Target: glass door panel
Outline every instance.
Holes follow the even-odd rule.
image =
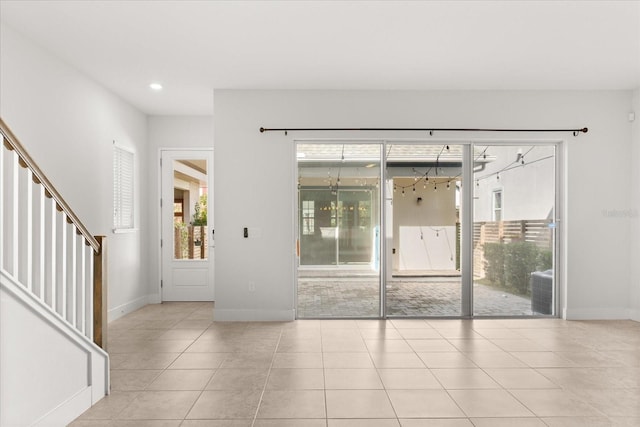
[[[415,143],[387,143],[386,150],[387,183],[386,220],[387,251],[386,310],[387,316],[436,317],[460,316],[463,290],[461,271],[461,202],[463,145]]]
[[[473,277],[474,316],[492,316],[555,315],[555,287],[554,272],[556,176],[555,145],[487,145],[475,147],[474,155]]]
[[[297,312],[299,318],[364,317],[381,317],[380,288],[380,191],[382,143],[297,143],[298,199],[298,234],[299,256],[297,295]]]

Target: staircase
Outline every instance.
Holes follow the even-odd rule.
[[[64,426],[109,393],[109,357],[105,350],[106,340],[106,238],[92,236],[26,151],[4,121],[0,118],[0,426]]]

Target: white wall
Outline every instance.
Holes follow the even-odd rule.
[[[79,72],[31,43],[6,25],[2,25],[0,36],[0,114],[47,176],[93,235],[106,235],[108,239],[109,281],[109,296],[108,305],[111,319],[147,303],[147,252],[145,247],[147,228],[142,219],[148,216],[146,205],[140,202],[147,187],[147,176],[141,172],[148,156],[147,147],[146,116]],[[136,232],[124,234],[112,234],[112,151],[113,141],[133,151],[136,157],[135,216]]]
[[[603,215],[603,210],[628,206],[631,175],[631,126],[627,119],[632,95],[629,91],[601,92],[520,92],[318,91],[242,91],[220,90],[214,93],[215,148],[216,284],[216,319],[285,319],[294,316],[294,168],[293,139],[309,137],[407,137],[427,138],[426,134],[306,133],[259,133],[259,127],[444,127],[573,128],[588,126],[589,132],[574,138],[570,133],[501,135],[497,138],[533,138],[566,139],[566,204],[562,225],[566,230],[563,282],[567,287],[564,314],[571,318],[628,318],[630,279],[630,222],[613,220]],[[484,134],[436,135],[430,139],[453,138],[481,140],[491,136]],[[242,237],[243,226],[262,229],[261,237],[247,240]],[[255,292],[249,291],[249,282],[255,282]]]
[[[414,178],[397,178],[392,181],[399,187],[393,194],[393,248],[397,249],[393,257],[393,269],[398,271],[409,270],[455,270],[456,249],[455,242],[456,208],[455,191],[455,181],[451,183],[448,191],[444,182],[439,185],[439,190],[434,192],[432,182],[424,188],[423,182],[419,182],[415,187],[415,194],[412,186]],[[401,188],[409,186],[405,191],[405,196],[402,195]],[[416,202],[418,197],[422,199],[420,203]]]
[[[149,207],[148,224],[150,232],[148,241],[149,253],[149,286],[150,302],[159,303],[161,298],[159,285],[160,281],[160,207],[159,203],[160,197],[159,154],[161,149],[213,148],[213,118],[209,116],[186,116],[182,117],[168,116],[151,116],[148,120],[149,153],[146,168],[149,185],[146,201]],[[210,193],[210,197],[215,198],[215,193]]]
[[[502,220],[547,219],[555,203],[555,163],[553,146],[537,146],[531,150],[532,145],[524,145],[519,147],[511,146],[492,146],[487,149],[486,154],[497,157],[494,161],[487,163],[485,170],[475,173],[473,186],[474,194],[474,222],[493,221],[493,191],[502,190]],[[519,150],[525,155],[525,166],[513,168]],[[549,156],[553,156],[545,160],[538,161]]]
[[[632,172],[631,183],[629,219],[631,223],[630,243],[631,243],[630,255],[631,263],[630,286],[631,316],[635,321],[640,321],[640,261],[640,223],[640,88],[633,93],[632,104],[630,110],[635,113],[635,119],[632,123],[632,150],[630,158],[631,168]]]

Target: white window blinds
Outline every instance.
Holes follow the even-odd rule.
[[[113,226],[114,230],[134,229],[134,153],[121,148],[114,146],[113,163]]]

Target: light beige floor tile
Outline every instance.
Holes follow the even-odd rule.
[[[382,369],[378,370],[379,375],[384,385],[385,389],[389,390],[394,389],[406,390],[413,389],[420,389],[424,390],[429,389],[442,389],[441,385],[432,373],[427,369],[410,369]]]
[[[385,328],[381,329],[360,329],[360,334],[363,339],[371,339],[392,340],[403,339],[403,338],[399,331],[393,328]]]
[[[219,368],[224,360],[228,357],[226,353],[182,353],[167,369],[214,369]]]
[[[227,390],[221,391],[217,390],[215,391],[204,391],[197,400],[186,417],[188,419],[252,419],[257,410],[261,394],[261,390]]]
[[[458,351],[450,342],[444,339],[408,339],[407,342],[415,352],[454,352]]]
[[[323,369],[278,368],[273,368],[270,372],[266,387],[269,390],[323,390],[325,385],[324,382],[324,373]]]
[[[551,350],[537,342],[523,338],[519,339],[492,339],[491,342],[496,345],[501,349],[508,352],[519,352],[538,351]]]
[[[199,392],[193,391],[143,391],[116,418],[121,419],[148,420],[161,419],[183,419],[198,397]]]
[[[276,353],[273,360],[273,368],[323,368],[323,364],[322,353],[316,352],[318,353]]]
[[[418,355],[428,368],[476,368],[477,366],[474,362],[461,352],[420,352]]]
[[[66,426],[69,427],[111,427],[111,420],[87,420],[77,419]],[[179,426],[180,421],[177,421]]]
[[[501,351],[501,348],[494,344],[491,340],[479,339],[450,339],[449,342],[458,350],[464,352],[482,352],[497,351]]]
[[[487,339],[522,339],[523,335],[520,333],[518,331],[506,328],[492,328],[488,329],[484,329],[476,330],[480,335]]]
[[[620,389],[584,389],[572,390],[576,395],[609,417],[640,417],[640,388],[624,389]]]
[[[442,335],[439,334],[438,331],[432,328],[428,328],[399,329],[398,331],[401,336],[405,339],[443,339]]]
[[[247,420],[184,420],[180,426],[181,427],[252,427],[253,419],[249,419]]]
[[[541,352],[529,351],[527,352],[512,352],[511,354],[531,367],[536,368],[551,368],[572,367],[576,367],[576,364],[562,357],[555,353],[547,351]]]
[[[166,369],[174,360],[180,356],[180,353],[166,353],[143,352],[139,353],[123,353],[115,354],[110,358],[111,364],[111,369],[127,369],[131,370],[144,369],[155,369],[159,370]]]
[[[600,352],[593,351],[575,352],[569,352],[564,351],[560,352],[556,352],[557,355],[573,363],[579,367],[620,367],[625,365],[621,362]]]
[[[510,390],[513,395],[536,415],[540,417],[567,416],[602,416],[603,414],[572,393],[565,390],[553,389],[547,389],[545,390]]]
[[[432,372],[445,389],[491,389],[500,388],[500,385],[497,383],[481,369],[469,368],[463,369],[432,369]]]
[[[522,361],[508,353],[503,351],[493,352],[485,352],[482,351],[476,352],[465,353],[465,356],[474,362],[478,366],[482,368],[517,368],[519,367],[524,368],[528,366]]]
[[[368,350],[366,345],[361,337],[355,338],[323,338],[322,343],[322,351],[326,353],[329,352],[367,352]]]
[[[176,323],[173,327],[173,329],[198,329],[202,331],[208,328],[213,322],[209,320],[197,319],[185,319]]]
[[[221,368],[227,369],[231,369],[235,368],[240,369],[252,369],[269,368],[272,362],[273,357],[273,353],[236,353],[238,354],[229,355],[221,365]]]
[[[163,371],[160,370],[113,370],[111,373],[111,390],[128,391],[138,391],[145,390],[148,385]]]
[[[447,339],[486,339],[483,337],[472,329],[468,328],[446,328],[442,329],[440,328],[436,330],[441,336]]]
[[[484,371],[503,387],[507,389],[535,389],[558,388],[558,386],[533,369],[529,368],[503,368],[505,369],[489,368]]]
[[[371,368],[365,369],[359,368],[354,368],[350,369],[325,369],[324,373],[325,379],[325,389],[348,389],[352,390],[357,389],[383,389],[383,386],[376,370]]]
[[[442,390],[389,390],[388,394],[398,418],[459,418],[465,416],[446,391]]]
[[[110,427],[177,427],[181,426],[182,420],[119,420],[113,420],[109,426]]]
[[[268,368],[260,368],[258,369],[250,368],[244,369],[221,369],[217,370],[210,382],[206,386],[206,390],[260,390],[264,389],[268,374]]]
[[[365,340],[365,344],[368,350],[373,353],[392,352],[413,352],[412,348],[403,340]]]
[[[432,327],[425,320],[419,319],[393,319],[388,321],[398,330],[403,329],[419,328],[419,329]]]
[[[361,338],[361,333],[359,328],[344,329],[340,328],[335,328],[333,329],[322,329],[321,334],[322,340],[338,340],[357,339]]]
[[[397,418],[388,397],[386,393],[382,390],[326,390],[327,418]]]
[[[322,351],[322,340],[318,337],[315,338],[301,339],[294,338],[282,339],[278,345],[277,350],[278,353],[303,353],[316,352],[318,353]]]
[[[347,353],[342,352],[338,353],[327,353],[323,354],[324,368],[374,368],[373,361],[368,353]]]
[[[449,419],[400,419],[401,427],[473,427],[473,424],[466,418],[453,418]]]
[[[328,419],[328,427],[401,427],[398,421],[394,419]]]
[[[258,419],[299,418],[326,418],[324,392],[313,390],[296,390],[292,391],[276,390],[265,390],[257,415]]]
[[[472,418],[471,421],[475,427],[546,427],[546,425],[541,419],[537,418]]]
[[[326,427],[326,419],[256,419],[252,427]]]
[[[331,319],[329,320],[320,320],[320,326],[322,330],[333,329],[353,329],[358,328],[358,320],[345,320]]]
[[[104,397],[80,416],[79,419],[90,420],[99,420],[97,419],[107,420],[115,418],[119,413],[135,399],[139,393],[135,391],[122,391],[112,390],[110,395]]]
[[[449,390],[448,392],[468,417],[526,417],[535,415],[510,394],[504,390],[483,389],[485,390]]]
[[[203,333],[205,329],[172,329],[168,330],[157,337],[157,339],[164,340],[168,339],[171,340],[195,340]]]
[[[635,427],[640,426],[640,417],[610,417],[611,427]]]
[[[613,427],[611,420],[606,417],[587,417],[573,416],[571,417],[547,417],[541,418],[548,427]],[[640,424],[635,424],[632,426],[636,427]]]
[[[166,370],[159,375],[147,388],[149,390],[203,390],[214,374],[214,370]]]
[[[377,369],[392,368],[424,368],[425,366],[421,359],[414,353],[371,353],[371,357]]]

